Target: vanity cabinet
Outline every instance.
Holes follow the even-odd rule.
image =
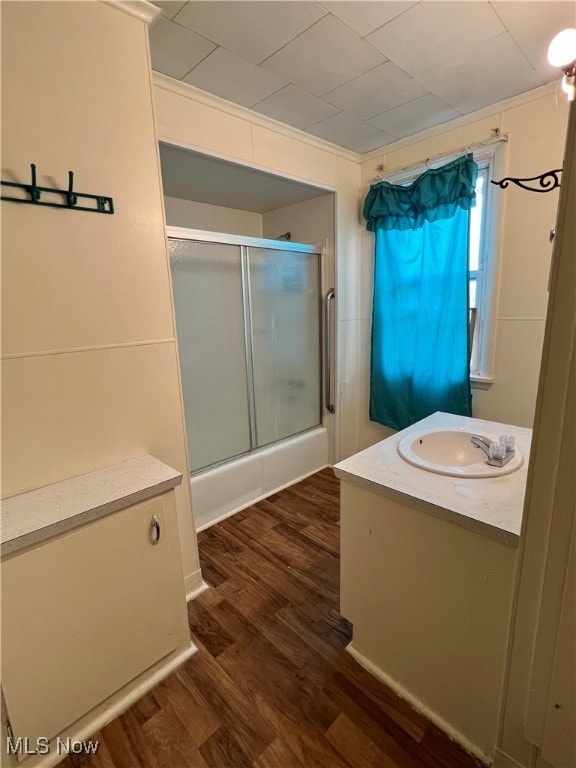
[[[425,430],[460,430],[487,435],[514,434],[522,456],[529,456],[531,430],[439,412],[334,466],[341,481],[341,612],[353,625],[353,639],[347,649],[355,658],[448,735],[485,763],[491,763],[497,737],[500,699],[503,684],[516,561],[526,479],[526,464],[510,474],[493,477],[453,477],[423,470],[403,460],[398,452],[398,443]]]
[[[191,650],[177,531],[174,493],[173,489],[104,515],[2,557],[2,690],[13,743],[20,738],[33,746],[45,739],[83,730],[75,725],[108,702],[133,682],[182,653],[189,654]],[[117,714],[112,707],[107,721]]]

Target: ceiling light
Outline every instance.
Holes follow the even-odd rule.
[[[547,56],[550,64],[555,67],[561,68],[565,71],[573,68],[576,64],[576,29],[572,28],[567,28],[556,35],[550,43]]]
[[[548,60],[551,65],[562,69],[564,73],[561,84],[562,89],[567,95],[569,101],[574,101],[576,93],[576,29],[572,28],[567,28],[557,34],[550,43],[547,54]]]

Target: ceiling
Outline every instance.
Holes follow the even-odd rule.
[[[565,27],[576,26],[576,0],[422,0],[418,2],[388,0],[284,1],[255,0],[210,1],[154,0],[163,12],[150,29],[152,69],[361,154],[561,78],[545,59],[551,37]]]

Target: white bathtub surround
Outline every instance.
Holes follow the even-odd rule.
[[[339,478],[389,498],[409,504],[416,508],[472,530],[515,545],[519,540],[531,437],[531,429],[438,412],[336,465],[333,469]],[[440,475],[412,466],[398,455],[397,445],[405,436],[427,429],[464,429],[491,437],[497,442],[501,434],[512,434],[524,459],[522,466],[513,473],[493,478],[463,478]]]
[[[193,505],[198,532],[206,528],[325,467],[326,463],[328,434],[326,428],[318,427],[193,476],[191,480]]]
[[[530,429],[438,413],[335,466],[335,473],[342,479],[341,550],[341,613],[355,625],[349,653],[482,762],[491,763],[496,741],[512,599],[512,593],[530,443]],[[459,478],[436,474],[408,464],[397,454],[397,444],[406,434],[427,429],[464,429],[498,439],[501,434],[514,434],[525,463],[514,473],[494,478]]]

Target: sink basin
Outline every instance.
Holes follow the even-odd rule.
[[[471,443],[472,434],[480,434],[464,430],[447,430],[437,429],[408,434],[399,441],[397,448],[399,455],[407,462],[422,469],[444,475],[476,478],[500,476],[513,472],[521,466],[523,461],[522,455],[516,447],[514,457],[502,467],[491,466],[486,463],[487,458],[483,451]],[[498,437],[486,435],[479,435],[490,441],[498,441]]]

